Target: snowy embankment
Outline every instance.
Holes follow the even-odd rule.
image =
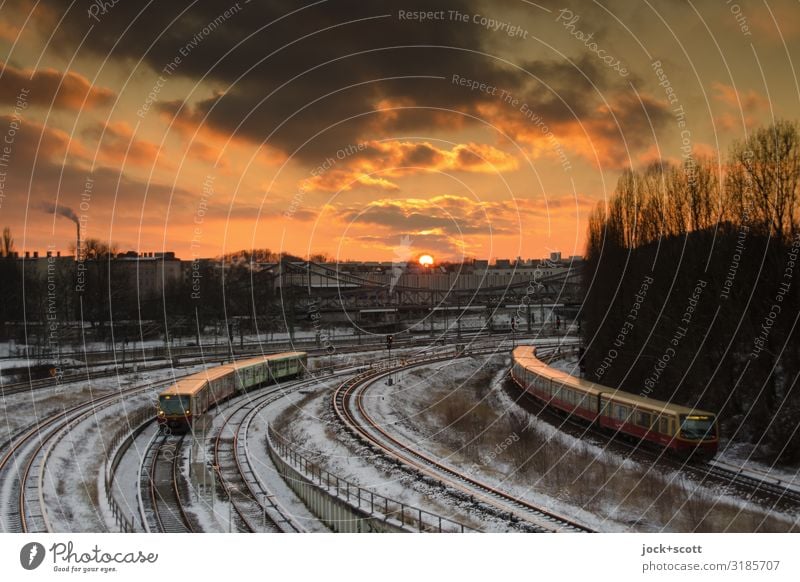
[[[518,389],[509,387],[503,380],[509,364],[508,358],[496,356],[491,358],[463,359],[413,369],[398,376],[396,385],[375,384],[365,398],[365,404],[375,420],[409,443],[518,496],[563,515],[571,517],[601,531],[790,531],[796,516],[778,514],[715,489],[692,482],[683,474],[639,463],[609,449],[606,443],[576,438],[537,418],[530,403],[521,403]],[[571,368],[569,360],[561,360],[559,365]]]
[[[276,430],[290,441],[300,453],[330,472],[363,487],[391,498],[438,514],[476,529],[488,531],[516,531],[515,526],[479,511],[470,503],[454,499],[445,488],[425,483],[410,473],[389,462],[382,456],[371,452],[339,425],[331,409],[331,395],[339,380],[321,383],[291,401],[285,400],[283,411],[278,414],[279,408],[275,406],[267,418]]]

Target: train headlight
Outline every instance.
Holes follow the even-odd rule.
[[[185,412],[187,415],[190,414],[190,410],[186,410]]]
[[[166,413],[162,410],[159,410],[158,413],[159,416],[164,416],[165,414]]]

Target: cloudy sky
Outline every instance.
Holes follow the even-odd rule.
[[[69,249],[76,236],[70,210],[84,223],[84,235],[114,241],[122,250],[173,251],[186,258],[264,247],[301,254],[324,252],[340,259],[390,260],[410,242],[414,252],[430,252],[441,259],[540,257],[553,250],[582,255],[588,212],[611,193],[621,170],[662,159],[680,163],[684,151],[716,157],[755,126],[797,116],[800,93],[795,64],[800,53],[800,5],[796,0],[734,1],[693,0],[573,2],[485,1],[319,1],[91,2],[87,0],[11,1],[2,2],[0,18],[0,226],[11,226],[18,250]]]

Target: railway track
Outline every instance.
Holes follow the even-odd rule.
[[[225,421],[214,440],[213,460],[220,484],[222,485],[237,516],[237,527],[240,531],[251,532],[265,531],[298,532],[304,530],[285,508],[280,505],[254,469],[249,455],[247,435],[253,421],[261,410],[289,393],[314,384],[318,380],[312,379],[277,386],[266,392],[244,395],[224,405]],[[452,357],[452,351],[447,351],[447,357]]]
[[[300,380],[287,385],[280,385],[260,394],[252,393],[241,397],[229,405],[224,423],[214,440],[213,456],[219,482],[223,487],[237,516],[237,526],[240,531],[253,532],[300,532],[304,529],[276,499],[273,493],[260,478],[254,468],[249,452],[247,435],[253,420],[262,409],[292,392],[313,384],[316,380]]]
[[[532,531],[549,532],[586,532],[593,531],[584,525],[544,509],[479,480],[451,466],[392,436],[370,417],[363,404],[363,398],[368,387],[381,378],[397,371],[367,372],[341,384],[333,394],[332,403],[335,414],[348,430],[370,446],[389,458],[399,462],[417,472],[453,488],[475,500],[483,503],[511,519],[526,523]],[[428,359],[413,361],[405,369],[446,359],[442,357],[433,357]],[[470,352],[463,355],[477,355],[492,352]]]
[[[247,443],[247,434],[254,419],[260,410],[295,391],[313,384],[318,379],[310,379],[270,386],[260,391],[252,391],[220,405],[215,413],[225,419],[213,440],[213,468],[217,476],[217,483],[225,493],[231,506],[231,530],[243,532],[299,532],[304,530],[279,502],[254,470]],[[189,487],[180,474],[181,448],[188,436],[170,436],[155,434],[140,465],[140,488],[139,495],[140,517],[147,532],[188,533],[198,531],[187,509],[186,498]]]
[[[106,378],[134,372],[131,366],[137,365],[136,373],[160,370],[173,365],[166,354],[149,358],[126,361],[124,366],[118,365],[118,360],[112,360],[70,368],[79,372],[58,379],[51,377],[4,384],[0,376],[0,397],[43,389],[60,387],[69,384]],[[287,343],[282,346],[270,345],[267,350],[262,344],[252,344],[243,348],[234,348],[234,358],[255,357],[261,355],[267,355],[290,349],[303,349],[312,357],[329,355],[325,349],[317,349],[312,342],[303,341],[295,344]],[[420,342],[430,339],[437,345],[490,341],[501,336],[484,333],[471,333],[463,332],[461,338],[449,334],[439,338],[414,337],[396,340],[395,349],[412,349],[418,347]],[[182,351],[180,355],[180,367],[225,362],[231,359],[231,351],[220,352],[214,345],[192,348],[202,355],[195,357],[187,357]],[[346,354],[382,350],[386,345],[382,342],[355,343],[355,341],[349,341],[337,346],[337,353]],[[517,339],[536,338],[541,337],[536,333],[517,333]],[[119,357],[113,352],[103,351],[98,353]],[[115,365],[115,368],[96,370],[92,368],[108,368]],[[148,362],[160,362],[149,366]],[[212,350],[204,353],[204,349]]]
[[[738,467],[719,461],[712,460],[705,462],[692,462],[688,464],[692,470],[701,471],[708,477],[716,479],[731,486],[744,489],[750,498],[761,495],[765,495],[779,503],[788,503],[796,506],[800,504],[800,490],[787,485],[782,480],[757,477],[744,467]]]
[[[216,408],[215,415],[224,421],[212,438],[212,464],[217,480],[231,505],[230,530],[234,528],[233,511],[237,530],[247,532],[295,532],[303,529],[280,504],[254,469],[248,449],[247,435],[253,420],[261,409],[296,390],[314,384],[318,379],[314,378],[270,386],[241,395],[221,404]],[[138,502],[140,519],[146,531],[173,532],[192,532],[196,528],[184,502],[189,486],[180,474],[179,465],[183,440],[190,437],[168,437],[157,433],[150,441],[139,468]],[[340,370],[339,374],[354,373],[350,372]],[[179,438],[181,442],[168,440]]]
[[[144,394],[167,382],[161,382],[154,385],[136,387],[121,392],[98,397],[55,414],[20,432],[7,444],[5,452],[0,460],[0,503],[3,509],[0,519],[0,531],[33,532],[46,532],[51,530],[44,502],[43,482],[47,458],[57,443],[79,424],[90,419],[103,410],[120,402],[124,399]]]
[[[147,532],[176,533],[192,533],[197,529],[188,515],[184,503],[184,495],[188,488],[181,475],[180,466],[182,459],[182,449],[185,437],[157,433],[151,441],[141,463],[144,469],[140,474],[140,492],[142,519]]]

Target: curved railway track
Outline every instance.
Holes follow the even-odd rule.
[[[240,531],[253,532],[300,532],[305,530],[276,499],[255,470],[249,453],[247,435],[253,420],[262,409],[300,388],[314,384],[315,380],[299,380],[288,384],[279,385],[259,394],[252,392],[230,403],[224,423],[214,440],[213,456],[219,482],[225,490],[237,517],[237,526]]]
[[[212,465],[217,477],[217,484],[222,488],[231,506],[232,514],[230,528],[240,532],[299,532],[304,530],[287,509],[279,503],[255,470],[248,448],[247,435],[254,419],[262,409],[293,392],[318,381],[318,379],[294,381],[270,386],[241,395],[220,405],[215,413],[225,419],[212,439]],[[189,486],[180,474],[181,448],[188,436],[169,436],[155,434],[140,465],[140,517],[148,532],[192,532],[197,530],[185,503]]]
[[[231,506],[230,529],[246,532],[294,532],[303,531],[302,527],[278,501],[254,469],[247,443],[247,435],[254,419],[263,408],[299,389],[320,381],[315,378],[268,386],[239,395],[217,406],[214,414],[223,421],[220,427],[212,432],[212,465],[217,477],[217,481]],[[180,473],[181,447],[185,437],[168,437],[157,433],[151,440],[140,463],[138,495],[139,515],[145,531],[172,532],[190,532],[197,529],[184,501],[190,488]],[[351,371],[339,371],[338,375],[355,373]]]
[[[37,532],[46,532],[51,530],[44,502],[43,482],[47,458],[55,445],[73,428],[105,409],[127,398],[146,393],[168,382],[161,382],[155,385],[141,386],[95,398],[48,417],[15,435],[7,445],[7,449],[0,460],[0,503],[4,507],[0,516],[0,531]]]
[[[196,529],[186,510],[183,499],[187,487],[181,475],[180,467],[182,459],[182,449],[185,437],[161,434],[157,433],[151,441],[141,463],[145,470],[140,473],[140,480],[143,521],[148,532],[175,533],[193,533]]]
[[[380,372],[367,372],[341,384],[334,393],[332,400],[335,414],[347,429],[374,449],[417,472],[449,486],[494,509],[501,514],[528,524],[533,531],[548,532],[592,532],[588,527],[528,502],[479,480],[451,466],[392,436],[370,417],[363,404],[363,397],[369,386],[379,379],[397,371],[394,369]],[[404,369],[444,360],[442,356],[410,362]],[[475,355],[487,353],[473,351],[463,355]]]
[[[167,354],[155,355],[148,359],[127,360],[124,366],[119,365],[119,361],[111,359],[93,364],[87,364],[70,368],[78,372],[62,377],[58,381],[52,377],[40,378],[17,382],[5,383],[0,376],[0,398],[16,394],[59,387],[70,384],[112,377],[133,372],[130,366],[137,365],[137,373],[159,370],[173,365]],[[293,343],[287,343],[280,347],[275,345],[265,346],[258,344],[246,345],[244,349],[235,348],[235,359],[267,355],[288,350],[302,348],[312,357],[329,355],[325,349],[316,349],[310,341]],[[179,353],[181,367],[224,362],[231,360],[231,354],[228,348],[221,354],[216,346],[203,346],[193,349],[200,352],[200,356],[189,358],[183,352]],[[382,342],[372,342],[358,343],[354,340],[337,347],[337,353],[342,354],[358,353],[366,351],[381,351],[386,345]],[[494,336],[490,333],[472,333],[464,332],[461,338],[449,335],[433,339],[434,343],[439,342],[450,344],[490,339]],[[395,339],[395,349],[411,349],[419,347],[418,342],[430,338],[413,337],[408,339]],[[517,338],[537,338],[539,334],[519,332]],[[119,357],[114,351],[87,352],[92,355],[101,354]],[[151,365],[146,365],[153,362],[161,362]],[[204,354],[203,349],[210,350]]]
[[[779,479],[762,478],[755,475],[745,467],[737,467],[722,461],[713,460],[705,462],[693,464],[693,468],[705,471],[709,475],[730,483],[745,486],[755,495],[764,493],[780,502],[785,502],[800,505],[800,485],[793,487],[789,486]]]

